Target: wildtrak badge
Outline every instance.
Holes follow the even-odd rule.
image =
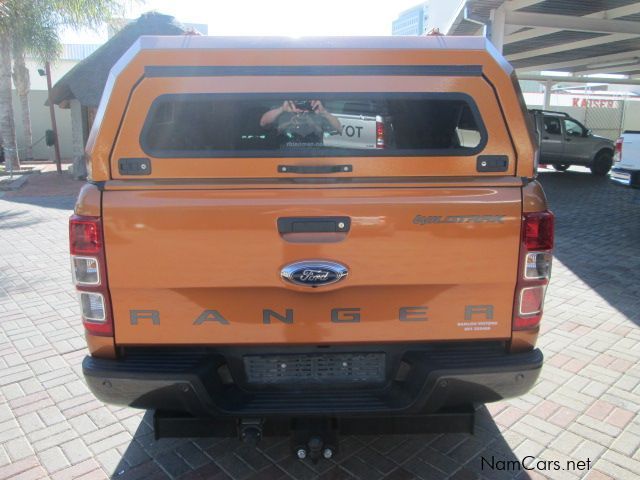
[[[421,225],[430,224],[440,224],[463,223],[497,223],[502,224],[506,215],[469,215],[447,216],[430,216],[416,215],[413,220],[413,223]]]

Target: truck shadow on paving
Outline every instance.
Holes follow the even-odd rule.
[[[30,218],[29,212],[22,210],[12,210],[4,211],[0,210],[0,230],[6,230],[28,226],[38,223],[38,220]]]
[[[206,479],[258,479],[262,480],[286,478],[305,479],[415,479],[471,479],[480,477],[494,479],[529,478],[526,471],[517,469],[518,459],[503,437],[487,409],[483,405],[477,410],[474,434],[389,435],[385,436],[348,436],[340,438],[340,452],[331,460],[321,460],[318,464],[293,458],[288,437],[266,437],[254,448],[234,439],[170,439],[154,440],[152,428],[153,416],[150,411],[145,414],[132,440],[112,474],[113,479],[163,478]]]
[[[595,291],[616,309],[640,326],[640,246],[640,190],[632,189],[613,184],[608,178],[575,171],[568,171],[564,173],[546,172],[540,174],[539,178],[547,195],[551,208],[556,216],[556,233],[555,256],[589,288]]]
[[[23,204],[56,209],[73,211],[77,196],[67,194],[63,195],[21,195],[20,192],[12,192],[0,197],[0,214],[2,214],[2,209],[11,204]]]

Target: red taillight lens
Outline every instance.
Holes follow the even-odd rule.
[[[538,328],[541,319],[545,294],[551,271],[552,251],[554,240],[554,214],[548,211],[540,212],[524,212],[522,219],[522,241],[520,255],[520,263],[515,295],[513,319],[513,330],[524,330]]]
[[[69,224],[70,250],[72,255],[79,254],[95,254],[100,252],[102,248],[100,217],[84,217],[73,215],[70,219]]]
[[[615,150],[616,152],[620,152],[622,149],[623,139],[624,138],[620,137],[616,139],[615,144]]]
[[[519,308],[519,315],[528,315],[539,314],[542,310],[546,285],[535,286],[522,288],[520,293]]]
[[[69,219],[70,246],[73,280],[79,295],[79,299],[83,324],[88,333],[95,335],[112,336],[113,332],[110,298],[107,285],[103,238],[100,217],[74,215]]]
[[[619,137],[615,142],[614,152],[614,156],[613,158],[614,162],[620,162],[622,159],[622,155],[623,137]]]
[[[517,316],[514,318],[513,329],[515,331],[528,330],[537,328],[539,325],[542,317],[541,313],[530,316]]]
[[[376,124],[376,148],[385,148],[385,132],[384,125],[381,119],[377,119]]]
[[[528,212],[523,214],[523,227],[522,225],[524,247],[528,250],[552,250],[554,241],[554,215],[549,211],[541,212]]]

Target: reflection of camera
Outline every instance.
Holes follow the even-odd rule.
[[[314,109],[311,103],[311,101],[293,101],[294,105],[297,109],[307,111],[313,111]]]

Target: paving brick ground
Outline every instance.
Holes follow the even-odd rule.
[[[80,183],[52,174],[35,175],[21,191],[3,194],[0,204],[0,479],[142,478],[237,479],[321,478],[402,479],[544,478],[637,479],[640,473],[640,191],[628,190],[579,171],[540,175],[557,216],[557,252],[540,345],[547,357],[541,379],[528,395],[479,410],[475,435],[377,436],[343,438],[340,458],[315,465],[290,458],[287,439],[267,439],[255,451],[234,440],[153,440],[149,414],[131,409],[106,406],[92,397],[80,376],[80,361],[86,353],[74,293],[70,284],[66,221]],[[528,456],[545,461],[590,461],[589,471],[556,471],[540,468],[527,472],[482,469],[482,458],[506,461],[521,460]]]

